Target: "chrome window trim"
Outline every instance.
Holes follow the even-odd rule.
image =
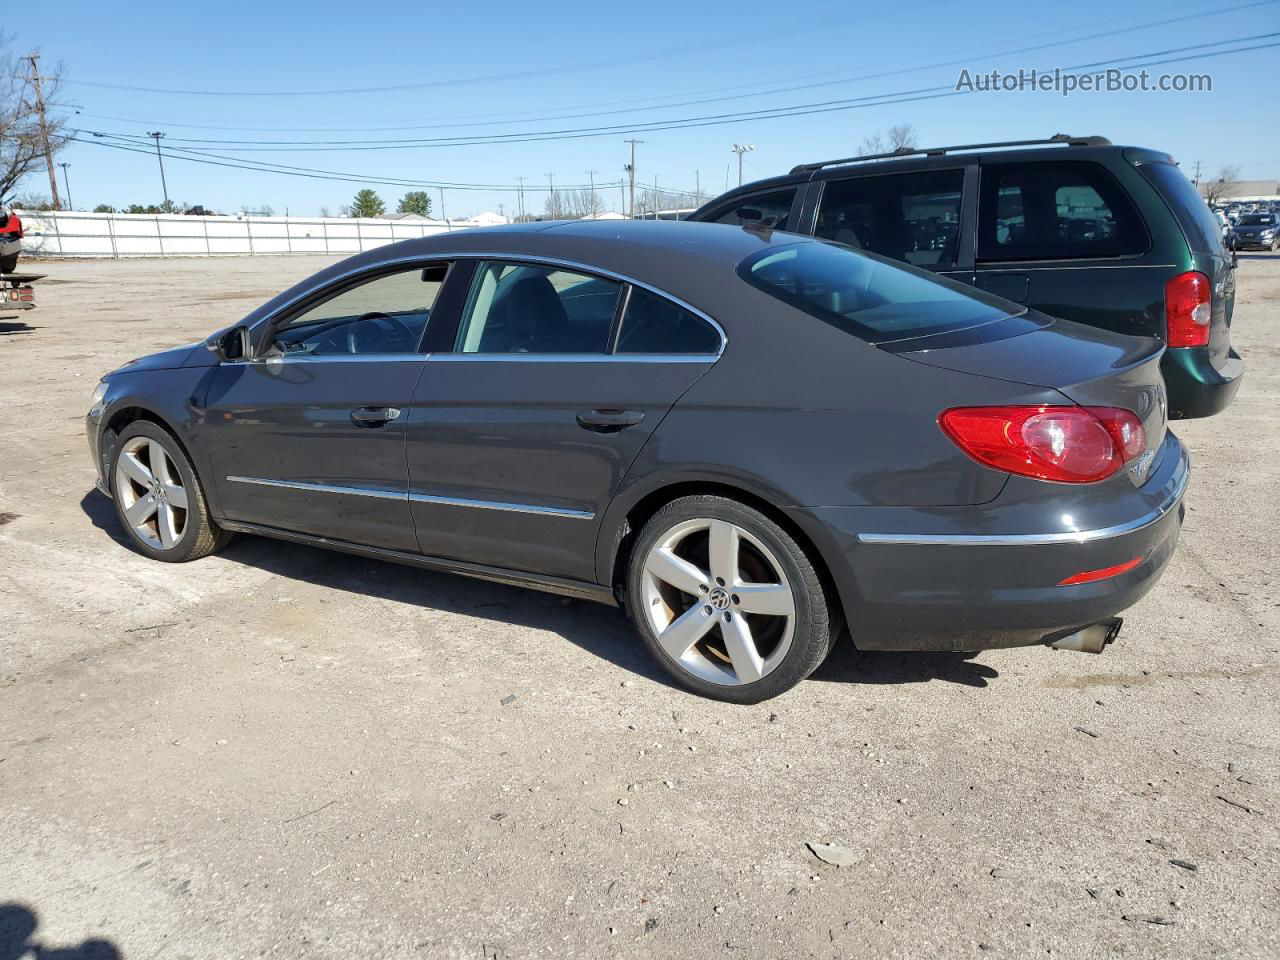
[[[392,491],[374,488],[301,481],[291,481],[232,475],[227,475],[226,481],[308,492],[317,492],[414,502],[538,515],[569,519],[592,520],[596,516],[593,512],[563,508],[506,502],[437,496],[403,491]]]
[[[1190,474],[1185,462],[1179,466],[1180,473],[1171,492],[1157,508],[1125,523],[1097,529],[1049,533],[997,535],[858,533],[857,540],[861,543],[871,544],[957,546],[1013,546],[1095,542],[1138,531],[1163,519],[1181,500],[1188,485]]]
[[[498,259],[559,267],[572,271],[580,271],[640,287],[674,303],[708,323],[720,334],[720,349],[714,354],[697,355],[702,358],[714,360],[722,356],[728,340],[726,331],[716,320],[705,312],[680,298],[651,284],[628,275],[575,260],[523,253],[500,251],[446,251],[418,254],[382,260],[375,264],[365,264],[330,278],[322,287],[313,287],[301,293],[249,327],[255,337],[262,327],[271,325],[278,318],[327,287],[336,286],[361,275],[378,273],[391,268],[418,263],[425,264],[446,261],[470,260],[481,261]],[[498,354],[473,354],[469,356],[494,357]]]

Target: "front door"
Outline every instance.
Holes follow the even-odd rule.
[[[593,580],[596,536],[602,514],[629,466],[676,400],[715,362],[724,341],[718,328],[697,313],[640,286],[544,264],[491,261],[477,266],[452,352],[433,352],[413,397],[408,439],[409,495],[422,553],[555,576]]]
[[[418,548],[407,498],[405,443],[414,388],[426,365],[419,344],[447,266],[421,264],[346,282],[296,314],[275,320],[259,357],[245,362],[221,364],[211,378],[203,412],[220,508],[229,519],[362,544],[407,550]]]

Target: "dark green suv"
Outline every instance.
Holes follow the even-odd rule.
[[[1240,384],[1245,363],[1229,344],[1234,291],[1234,255],[1224,248],[1218,222],[1190,182],[1167,153],[1114,145],[1104,138],[1056,136],[1049,139],[901,151],[797,166],[787,175],[744,185],[704,205],[689,219],[708,222],[756,224],[833,240],[935,271],[1051,315],[1126,334],[1156,337],[1168,346],[1162,362],[1171,417],[1209,417],[1228,407]]]

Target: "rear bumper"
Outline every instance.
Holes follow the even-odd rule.
[[[1170,418],[1188,419],[1209,417],[1219,413],[1231,404],[1242,382],[1244,371],[1244,360],[1233,350],[1229,350],[1228,358],[1221,368],[1213,367],[1207,347],[1168,348],[1161,359],[1161,369],[1167,388]]]
[[[1116,615],[1136,603],[1158,580],[1176,546],[1183,515],[1182,503],[1189,476],[1189,463],[1181,444],[1169,433],[1156,470],[1142,487],[1115,494],[1123,502],[1102,527],[1080,522],[1049,498],[1040,514],[1044,521],[1060,520],[1055,532],[1025,532],[1010,519],[1027,514],[1001,508],[1001,498],[988,505],[964,508],[817,508],[811,512],[834,538],[842,554],[830,565],[844,604],[855,644],[861,649],[967,651],[1038,644]],[[1142,561],[1128,572],[1099,581],[1062,586],[1061,582],[1080,573],[1125,564],[1138,556]],[[1061,520],[1074,528],[1063,531]]]

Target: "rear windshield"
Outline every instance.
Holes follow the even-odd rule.
[[[1009,318],[1026,312],[1025,308],[975,289],[890,259],[830,242],[809,242],[770,248],[746,259],[737,270],[747,282],[782,301],[869,342],[879,343],[949,332]]]
[[[1140,165],[1140,169],[1162,195],[1171,208],[1184,234],[1192,252],[1224,255],[1221,225],[1197,190],[1179,168],[1168,162],[1154,162]]]
[[[1274,217],[1269,214],[1247,214],[1240,218],[1237,225],[1244,226],[1272,225],[1276,222]]]

